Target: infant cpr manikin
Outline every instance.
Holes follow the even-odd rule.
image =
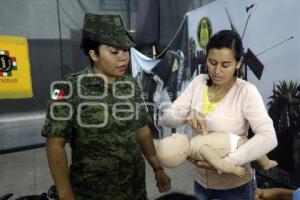
[[[246,171],[243,167],[237,166],[230,162],[224,159],[228,154],[236,149],[248,140],[232,133],[218,132],[213,132],[206,135],[196,135],[190,140],[185,134],[175,133],[170,136],[164,138],[160,141],[158,145],[157,150],[158,157],[163,165],[167,167],[172,168],[179,166],[181,164],[189,157],[195,160],[205,160],[213,166],[217,171],[225,173],[232,173],[237,175],[241,177],[245,176]],[[277,161],[269,160],[266,155],[257,160],[263,169],[267,170],[277,165]]]

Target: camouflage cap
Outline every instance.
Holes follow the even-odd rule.
[[[82,31],[82,34],[83,38],[95,41],[119,48],[129,48],[135,46],[135,42],[134,41],[130,36],[125,28],[124,28],[122,20],[120,15],[103,15],[90,13],[86,13],[84,19],[84,23]]]

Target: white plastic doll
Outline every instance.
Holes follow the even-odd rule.
[[[232,152],[247,141],[247,139],[236,135],[231,133],[219,132],[213,132],[206,135],[198,135],[194,136],[191,140],[184,134],[176,133],[164,138],[159,142],[157,152],[159,158],[163,165],[170,168],[176,167],[183,163],[188,157],[195,160],[205,160],[213,166],[217,170],[221,173],[232,173],[237,175],[241,177],[245,176],[246,172],[244,168],[240,166],[237,166],[230,162],[224,159],[230,152]],[[277,161],[269,160],[267,156],[263,156],[257,160],[264,170],[267,170],[277,165]]]

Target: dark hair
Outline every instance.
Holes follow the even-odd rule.
[[[233,50],[234,56],[236,60],[236,61],[240,61],[240,60],[244,53],[244,51],[241,36],[240,38],[239,34],[231,30],[221,30],[213,35],[210,39],[206,47],[206,51],[208,56],[209,51],[214,48],[219,49],[224,48],[228,48]],[[241,72],[241,68],[240,67],[234,74],[234,76],[238,76],[242,74]],[[207,81],[207,85],[209,86],[212,84],[212,80],[209,78]]]
[[[171,192],[173,193],[166,194],[155,199],[156,200],[197,200],[197,198],[195,196],[181,193],[177,192]]]
[[[92,59],[90,58],[89,53],[90,50],[94,50],[97,55],[99,55],[99,47],[101,43],[91,40],[83,38],[82,38],[81,42],[80,47],[83,53],[88,56],[91,64],[93,63]]]

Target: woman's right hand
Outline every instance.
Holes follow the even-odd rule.
[[[205,120],[205,116],[201,113],[195,110],[190,110],[186,118],[186,122],[193,128],[195,129],[197,133],[201,133],[205,135],[206,134],[208,133],[207,126]]]

